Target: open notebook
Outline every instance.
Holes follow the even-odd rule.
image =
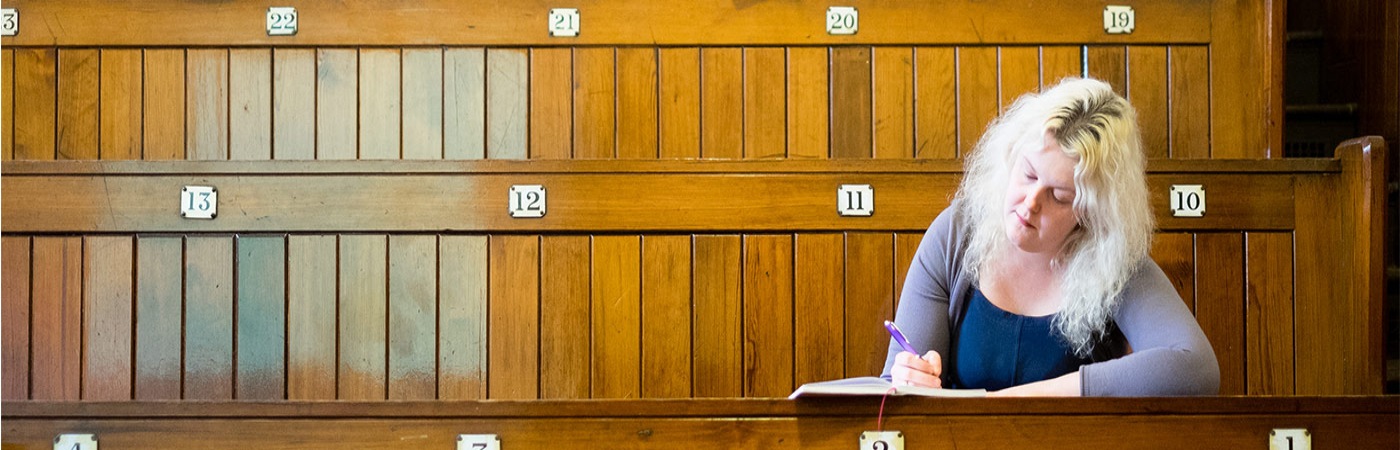
[[[808,383],[801,386],[787,398],[794,399],[801,397],[824,396],[883,395],[888,392],[892,395],[911,395],[935,397],[983,397],[987,392],[983,389],[946,389],[909,386],[895,386],[890,382],[878,377],[858,377]]]

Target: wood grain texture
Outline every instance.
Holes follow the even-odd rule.
[[[915,86],[915,157],[922,159],[957,159],[959,132],[957,66],[957,53],[953,47],[916,47],[915,52],[914,82]]]
[[[359,50],[359,102],[358,107],[359,159],[378,160],[402,159],[401,141],[402,121],[402,55],[399,49],[367,49]]]
[[[229,160],[265,160],[272,159],[272,105],[272,57],[270,49],[230,49],[229,54],[229,116]]]
[[[909,159],[915,156],[914,137],[914,104],[915,100],[914,81],[914,53],[911,47],[880,47],[873,50],[873,89],[874,157],[885,159]]]
[[[658,79],[657,74],[659,66],[658,56],[659,48],[618,48],[616,55],[616,157],[620,159],[656,159],[658,155]]]
[[[395,235],[389,237],[388,360],[388,398],[392,400],[431,400],[437,398],[437,345],[438,327],[438,238],[433,235]]]
[[[98,160],[99,144],[99,132],[100,52],[95,49],[63,49],[58,52],[58,94],[56,133],[57,159],[74,160]]]
[[[22,92],[26,94],[14,97],[14,135],[13,139],[14,160],[51,160],[55,158],[55,135],[57,91],[57,50],[53,48],[14,49],[14,92]]]
[[[1055,85],[1065,77],[1080,77],[1084,76],[1082,55],[1084,47],[1076,46],[1042,46],[1040,51],[1041,55],[1041,85],[1042,89]]]
[[[692,282],[692,237],[687,235],[644,235],[642,239],[641,318],[641,398],[684,398],[692,396],[692,337],[693,333]]]
[[[411,48],[402,50],[402,91],[401,95],[402,117],[402,159],[442,159],[444,155],[444,104],[447,100],[444,94],[444,85],[448,82],[444,77],[444,50],[436,48],[424,49]]]
[[[483,399],[487,397],[487,337],[488,261],[488,237],[482,236],[441,235],[439,239],[438,330],[438,399],[445,400]]]
[[[1168,48],[1169,70],[1169,97],[1170,157],[1176,159],[1195,159],[1210,158],[1213,143],[1211,118],[1213,108],[1220,107],[1213,104],[1209,93],[1211,88],[1209,48],[1201,46],[1172,46]]]
[[[833,159],[868,159],[872,157],[872,119],[872,49],[866,46],[833,48],[831,52],[831,152]]]
[[[659,157],[663,159],[694,159],[700,157],[701,134],[700,130],[701,108],[701,73],[700,51],[697,47],[684,48],[662,48],[658,50],[658,78],[659,88],[658,109]]]
[[[1270,149],[1269,133],[1278,131],[1280,125],[1270,125],[1270,109],[1280,107],[1281,96],[1275,97],[1270,86],[1275,77],[1275,73],[1284,68],[1272,66],[1278,63],[1269,49],[1273,20],[1282,21],[1283,17],[1270,17],[1272,4],[1261,2],[1215,2],[1211,8],[1211,23],[1231,23],[1239,26],[1213,27],[1209,52],[1210,81],[1209,85],[1211,158],[1232,159],[1282,157],[1280,149]],[[1251,70],[1228,70],[1235,67],[1245,67]]]
[[[317,125],[317,59],[315,49],[277,48],[273,50],[272,99],[273,142],[272,157],[278,160],[315,160]]]
[[[1194,314],[1196,310],[1196,275],[1198,262],[1196,256],[1195,236],[1191,233],[1158,233],[1154,238],[1150,256],[1165,273],[1188,308]]]
[[[1127,48],[1123,46],[1091,46],[1086,48],[1086,58],[1087,76],[1101,80],[1110,84],[1115,92],[1121,96],[1127,97]]]
[[[1136,111],[1138,123],[1142,138],[1144,151],[1149,158],[1165,158],[1169,156],[1169,106],[1168,102],[1169,84],[1167,57],[1167,48],[1162,46],[1128,46],[1128,75],[1127,86],[1128,98]]]
[[[138,236],[136,242],[137,247],[135,345],[134,398],[138,400],[178,400],[182,397],[183,338],[184,240],[177,236]]]
[[[358,140],[359,52],[353,49],[336,49],[325,48],[317,50],[316,86],[315,90],[316,108],[316,150],[315,157],[319,160],[350,160],[358,158],[359,146]]]
[[[146,49],[143,76],[144,94],[143,140],[144,144],[142,157],[146,160],[186,160],[186,49]]]
[[[1245,289],[1240,280],[1244,280],[1244,245],[1242,233],[1202,233],[1197,235],[1197,299],[1196,316],[1206,337],[1210,340],[1220,366],[1220,395],[1244,395],[1246,391],[1246,359],[1245,336],[1240,331],[1240,325],[1245,323]]]
[[[288,237],[287,304],[287,399],[292,400],[333,400],[337,398],[337,323],[339,319],[337,274],[338,256],[337,235],[294,235]]]
[[[253,400],[282,400],[286,398],[287,364],[286,350],[287,344],[287,238],[283,236],[255,236],[241,235],[235,240],[236,262],[235,383],[234,388],[235,398]]]
[[[1039,91],[1040,82],[1040,54],[1039,49],[1032,47],[1012,47],[1008,46],[999,48],[999,82],[998,86],[999,98],[999,112],[1005,111],[1016,99],[1025,94]]]
[[[529,92],[530,66],[529,54],[523,49],[488,49],[486,54],[486,156],[491,159],[525,159],[528,153],[530,90]]]
[[[42,275],[32,277],[30,306],[31,310],[30,339],[31,350],[30,371],[30,400],[48,400],[75,401],[80,399],[81,368],[82,306],[81,290],[82,262],[82,243],[80,237],[37,237],[33,239],[32,261],[33,273]]]
[[[84,238],[83,275],[83,374],[82,398],[86,401],[120,401],[133,399],[133,312],[134,254],[133,238],[129,236],[89,236]]]
[[[0,54],[0,160],[14,160],[14,84],[15,71],[14,66],[14,49],[1,49]]]
[[[573,159],[614,159],[616,154],[617,116],[617,77],[616,48],[574,48],[573,91],[573,128],[574,148]]]
[[[701,150],[700,157],[708,159],[738,159],[743,155],[743,113],[743,49],[730,47],[712,48],[700,49],[701,111]]]
[[[987,126],[997,113],[998,104],[997,49],[993,47],[957,47],[958,148],[957,157],[966,158],[971,152]]]
[[[540,236],[492,235],[490,239],[488,325],[489,346],[488,351],[488,399],[534,399],[539,397],[539,354]]]
[[[1294,363],[1293,240],[1291,233],[1246,233],[1246,315],[1247,325],[1245,330],[1247,366],[1246,394],[1251,395],[1294,395]]]
[[[886,320],[893,320],[896,294],[895,287],[895,237],[888,233],[847,233],[845,249],[846,258],[844,324],[846,340],[843,352],[846,356],[844,377],[879,376],[884,364],[889,338],[881,324]]]
[[[540,252],[540,399],[581,399],[591,397],[593,355],[591,345],[592,320],[591,313],[591,242],[589,236],[547,236],[542,238]]]
[[[747,235],[744,239],[743,317],[744,367],[744,397],[782,397],[793,391],[794,356],[790,350],[794,348],[793,335],[793,235]]]
[[[100,110],[98,114],[100,123],[99,158],[106,160],[140,160],[142,155],[143,89],[142,79],[143,55],[140,49],[102,49],[101,53],[100,70]],[[7,115],[6,124],[11,124]],[[8,96],[11,91],[4,91]]]
[[[574,53],[570,48],[535,48],[530,50],[529,85],[530,159],[571,159],[573,154],[573,110],[574,106],[573,81]]]
[[[641,389],[641,253],[639,236],[594,236],[592,245],[591,302],[592,381],[591,394],[592,398],[639,398]]]
[[[0,362],[6,369],[0,373],[0,397],[7,401],[29,399],[31,344],[30,340],[31,314],[30,296],[31,290],[31,238],[26,236],[6,236],[0,239],[0,308],[0,332],[3,336],[3,345],[0,349]]]
[[[185,118],[186,138],[186,158],[192,160],[229,160],[229,49],[191,49],[186,52],[186,74],[185,97],[187,114]]]
[[[388,282],[387,236],[382,235],[342,235],[339,240],[338,311],[337,336],[337,400],[383,400],[387,398]]]
[[[829,159],[830,125],[830,89],[829,50],[825,48],[801,47],[788,47],[787,105],[787,135],[788,150],[786,156],[790,159]]]
[[[742,238],[734,235],[696,235],[694,239],[694,336],[693,359],[694,381],[693,396],[698,397],[743,397],[743,329],[744,313],[742,300],[743,278]]]
[[[233,241],[231,237],[215,236],[191,237],[185,240],[184,371],[183,400],[229,400],[233,398],[234,353]]]
[[[483,159],[485,155],[485,86],[485,50],[480,48],[450,48],[443,51],[443,92],[442,107],[443,155],[445,159]],[[537,65],[532,71],[532,90],[534,86],[534,70],[538,70]],[[531,115],[536,112],[532,96]],[[537,58],[532,58],[532,64],[538,63]],[[537,127],[532,127],[530,132],[534,133]],[[532,147],[536,139],[532,136]]]
[[[897,307],[905,285],[908,271],[923,237],[923,233],[896,233],[894,237],[894,270],[895,278],[892,306]],[[889,319],[893,317],[895,309],[891,309]]]
[[[795,235],[794,274],[793,334],[794,384],[799,385],[810,382],[844,378],[844,344],[847,340],[844,331],[845,297],[845,236],[838,233],[804,233]]]
[[[786,135],[786,105],[787,58],[784,48],[749,47],[743,50],[743,121],[743,157],[749,159],[769,159],[785,157],[787,152]]]

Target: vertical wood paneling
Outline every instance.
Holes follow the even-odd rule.
[[[1168,121],[1170,129],[1171,158],[1182,159],[1209,158],[1211,154],[1212,136],[1210,117],[1211,110],[1209,53],[1207,48],[1202,46],[1173,46],[1168,49],[1170,89],[1169,95],[1170,115]]]
[[[260,400],[280,400],[286,397],[284,388],[287,377],[285,350],[287,342],[286,335],[286,280],[286,239],[282,236],[239,236],[236,241],[236,343],[235,397],[239,399]]]
[[[641,349],[642,355],[641,396],[647,398],[684,398],[692,396],[692,305],[691,301],[692,283],[692,256],[690,235],[669,236],[642,236],[642,274]]]
[[[185,349],[183,398],[198,400],[228,400],[233,398],[233,304],[233,250],[231,237],[188,237],[185,243]]]
[[[593,371],[592,398],[640,398],[641,348],[641,301],[640,238],[636,236],[594,236],[593,242],[592,298],[591,302]]]
[[[388,398],[392,400],[431,400],[437,397],[436,371],[437,339],[437,292],[438,280],[437,237],[432,235],[401,235],[389,237],[389,247]]]
[[[784,88],[786,81],[786,57],[784,48],[744,48],[743,78],[744,88],[744,157],[749,159],[780,158],[786,156],[786,93]]]
[[[191,49],[187,51],[186,108],[186,157],[190,160],[228,160],[229,127],[229,49]]]
[[[787,157],[795,159],[811,158],[824,159],[829,158],[829,61],[827,48],[791,47],[788,50],[787,111],[788,148]]]
[[[272,160],[272,123],[271,119],[272,105],[272,62],[270,49],[231,49],[229,56],[229,127],[230,133],[229,160]]]
[[[1003,111],[1022,95],[1038,91],[1040,79],[1040,57],[1038,48],[1032,47],[1008,47],[1000,47],[999,64],[1000,68],[999,85],[1000,107],[999,111]]]
[[[923,237],[923,233],[897,233],[894,238],[894,284],[892,308],[897,308],[906,280],[908,271],[912,263],[914,256]],[[888,317],[881,320],[888,320],[893,317],[895,309],[891,309]]]
[[[486,100],[486,155],[492,159],[526,159],[528,148],[530,103],[529,90],[530,72],[528,51],[521,49],[487,49]]]
[[[1102,80],[1110,84],[1115,92],[1122,96],[1127,97],[1127,54],[1125,46],[1087,46],[1087,62],[1088,76]]]
[[[30,301],[31,249],[29,237],[7,236],[0,239],[0,272],[4,278],[0,278],[0,328],[2,348],[0,352],[0,363],[5,368],[0,373],[0,392],[4,401],[29,399],[30,339],[30,324],[31,312]],[[11,51],[4,54],[9,57]]]
[[[153,237],[137,236],[137,289],[135,327],[135,398],[139,400],[177,400],[182,396],[183,302],[184,273],[183,266],[183,239],[179,237]]]
[[[143,63],[141,50],[117,49],[105,49],[101,51],[100,74],[100,141],[99,156],[105,160],[140,160],[142,153],[142,105],[143,101],[142,70]],[[6,124],[10,123],[7,115]],[[3,94],[9,96],[10,91]]]
[[[1210,71],[1209,97],[1211,102],[1210,127],[1212,131],[1210,142],[1211,158],[1222,159],[1269,158],[1270,133],[1282,124],[1271,124],[1270,107],[1279,108],[1284,97],[1273,92],[1284,87],[1275,72],[1284,68],[1278,67],[1284,42],[1282,32],[1275,23],[1283,23],[1285,19],[1270,17],[1284,14],[1283,7],[1287,2],[1221,2],[1212,4],[1212,29],[1208,63],[1221,69]],[[1235,26],[1220,26],[1224,24],[1239,24]]]
[[[744,397],[783,397],[794,389],[793,380],[793,239],[792,235],[747,235],[744,244],[743,316],[744,320]]]
[[[540,236],[490,236],[489,303],[488,397],[494,399],[534,399],[539,397],[539,350]]]
[[[133,241],[131,236],[94,236],[85,238],[84,272],[83,333],[84,351],[82,385],[83,400],[110,401],[131,400],[133,395],[132,374],[132,351]]]
[[[287,304],[287,399],[292,400],[336,400],[337,385],[336,376],[337,322],[339,317],[337,303],[337,237],[332,235],[309,235],[288,237]]]
[[[956,51],[949,47],[917,47],[915,51],[915,157],[925,159],[952,159],[958,156],[958,138],[959,126]]]
[[[996,116],[998,105],[997,49],[993,47],[958,47],[957,52],[958,98],[958,132],[959,148],[958,157],[964,158],[970,153],[991,120]]]
[[[590,241],[588,236],[547,236],[542,238],[540,261],[540,398],[582,399],[591,396],[591,366],[590,329],[592,321],[590,314]]]
[[[443,159],[443,143],[444,71],[443,50],[438,48],[424,49],[407,48],[402,51],[402,153],[404,159]]]
[[[843,234],[798,234],[795,238],[794,320],[794,383],[798,385],[809,382],[842,378],[845,371],[843,353],[846,340],[844,323],[845,303],[845,244]]]
[[[1295,189],[1295,266],[1294,321],[1295,395],[1345,395],[1350,384],[1344,351],[1353,345],[1346,331],[1355,320],[1348,317],[1344,265],[1338,261],[1350,246],[1343,241],[1341,218],[1343,209],[1338,194],[1340,188],[1337,182],[1319,177],[1298,177]]]
[[[658,74],[657,48],[618,48],[617,53],[617,100],[616,125],[617,131],[616,154],[619,159],[656,159],[658,155]]]
[[[359,122],[360,144],[359,158],[365,160],[387,160],[400,159],[402,105],[400,94],[402,88],[401,55],[399,49],[361,49],[360,54],[359,77]]]
[[[1041,46],[1041,89],[1055,85],[1065,77],[1083,77],[1082,52],[1082,47],[1076,46]]]
[[[480,48],[448,48],[443,53],[443,155],[445,159],[484,159],[485,153],[485,50]]]
[[[272,99],[273,121],[273,158],[280,160],[315,160],[316,142],[316,104],[317,100],[316,83],[316,53],[313,49],[277,48],[273,50],[273,95]]]
[[[14,49],[0,49],[0,160],[9,160],[14,159]],[[27,385],[25,394],[27,395]]]
[[[701,52],[701,128],[702,138],[701,157],[713,159],[736,159],[742,157],[743,115],[743,59],[742,48],[703,48]]]
[[[55,134],[57,87],[57,50],[52,47],[14,50],[14,92],[25,94],[14,97],[14,158],[18,160],[51,160],[55,158]]]
[[[573,86],[574,110],[573,130],[575,159],[613,159],[616,153],[615,138],[617,133],[616,114],[617,93],[616,88],[616,60],[614,47],[599,48],[574,48],[574,63]]]
[[[387,336],[387,237],[382,235],[345,235],[340,238],[339,298],[337,398],[344,400],[382,400],[386,398],[387,376],[386,346]]]
[[[58,89],[57,122],[56,126],[58,159],[75,160],[98,160],[99,142],[99,100],[100,52],[94,49],[63,49],[58,52]]]
[[[1196,265],[1195,244],[1193,234],[1189,233],[1160,233],[1155,236],[1150,255],[1168,277],[1188,308],[1194,313],[1196,309],[1195,293],[1196,285]]]
[[[700,154],[700,100],[701,90],[700,51],[696,48],[662,48],[658,50],[659,110],[659,156],[664,159],[698,158]]]
[[[873,71],[874,146],[874,157],[884,159],[894,158],[907,159],[914,157],[914,117],[913,104],[915,100],[913,83],[914,65],[914,55],[911,47],[881,47],[874,50]]]
[[[144,51],[144,91],[143,158],[147,160],[176,160],[185,159],[186,131],[186,51],[182,49],[149,49]]]
[[[743,350],[741,343],[743,339],[742,272],[742,241],[738,235],[696,235],[694,239],[694,319],[693,356],[694,384],[693,392],[695,397],[738,397],[743,395]]]
[[[1291,233],[1246,233],[1247,281],[1247,326],[1245,331],[1247,366],[1247,395],[1294,395],[1294,373],[1293,242]]]
[[[1128,46],[1128,97],[1137,113],[1138,122],[1146,155],[1150,158],[1166,158],[1169,154],[1168,131],[1168,81],[1166,48],[1162,46]]]
[[[849,158],[866,159],[872,157],[872,69],[871,65],[872,51],[870,47],[834,47],[831,54],[831,153],[833,158]]]
[[[353,49],[317,49],[317,83],[315,92],[316,106],[316,158],[324,160],[345,160],[358,158],[358,111],[359,53]]]
[[[533,159],[571,159],[573,154],[573,76],[574,52],[569,48],[531,48],[530,53],[530,152],[529,157]]]
[[[82,243],[79,237],[36,237],[33,241],[33,274],[31,292],[31,347],[30,398],[34,400],[52,400],[79,401],[81,375],[82,301],[81,297]]]
[[[438,369],[438,398],[442,400],[484,399],[487,395],[487,309],[488,269],[487,238],[483,236],[441,236],[439,240]]]
[[[846,256],[846,301],[844,313],[846,338],[844,352],[846,356],[845,377],[879,375],[884,365],[889,338],[882,325],[884,320],[890,320],[894,317],[895,279],[895,238],[889,233],[849,233],[847,237],[845,252]]]
[[[1241,325],[1246,323],[1245,318],[1244,275],[1244,246],[1242,235],[1235,233],[1203,233],[1197,236],[1197,319],[1215,351],[1220,367],[1220,395],[1242,395],[1246,393],[1246,355],[1244,335],[1241,331]]]

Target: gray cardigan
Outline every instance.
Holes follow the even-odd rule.
[[[1112,317],[1132,351],[1109,360],[1080,366],[1081,396],[1141,396],[1216,395],[1219,390],[1219,367],[1211,345],[1163,271],[1149,258],[1145,258],[1127,284]],[[895,321],[915,348],[921,351],[935,350],[946,358],[950,347],[950,331],[961,323],[963,307],[974,281],[963,269],[963,259],[968,243],[962,218],[956,212],[956,202],[935,219],[923,238],[908,272],[898,307]],[[883,375],[887,380],[900,347],[891,339]],[[950,362],[944,361],[945,373],[949,372]]]

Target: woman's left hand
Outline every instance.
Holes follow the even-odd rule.
[[[1029,383],[1000,390],[988,392],[988,397],[1064,397],[1081,396],[1080,381],[1080,373],[1076,371],[1056,378]]]

